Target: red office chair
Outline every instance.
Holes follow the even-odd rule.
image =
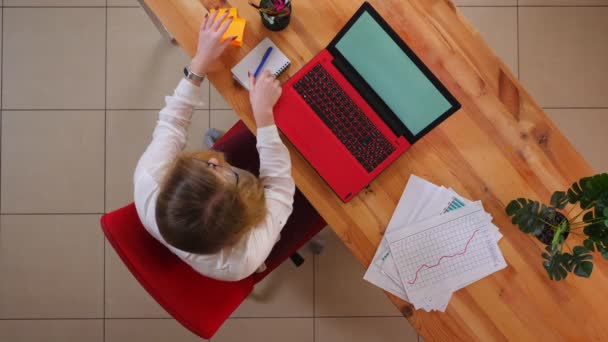
[[[222,324],[251,292],[254,286],[294,253],[326,226],[325,222],[314,209],[301,193],[297,190],[294,205],[294,211],[282,232],[280,241],[276,244],[266,261],[267,269],[238,282],[225,282],[211,279],[201,275],[184,263],[150,235],[141,224],[133,204],[107,214],[101,218],[101,224],[106,237],[130,271],[151,296],[173,317],[192,332],[203,338],[211,338]],[[255,138],[248,130],[243,123],[239,122],[228,131],[213,148],[226,152],[228,161],[235,166],[257,171],[257,154],[255,150]]]

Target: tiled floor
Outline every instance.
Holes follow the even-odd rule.
[[[131,177],[136,160],[148,141],[159,108],[180,77],[180,68],[188,61],[184,53],[162,40],[135,0],[6,0],[0,0],[2,25],[1,66],[0,275],[0,341],[98,341],[196,341],[196,337],[176,323],[139,287],[110,247],[106,245],[97,221],[101,214],[131,202]],[[608,45],[605,38],[608,33],[608,0],[455,0],[465,15],[525,85],[597,171],[608,171],[608,163],[601,147],[608,145],[608,95]],[[298,270],[287,262],[254,292],[264,301],[246,300],[215,336],[212,341],[417,341],[416,333],[382,293],[360,279],[364,271],[330,230],[324,232],[328,245],[324,254],[315,257],[303,250],[308,261]],[[229,128],[237,118],[217,92],[207,83],[203,84],[206,106],[197,110],[188,143],[189,149],[201,148],[201,135],[208,127]]]

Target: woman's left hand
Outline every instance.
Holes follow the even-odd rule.
[[[220,11],[216,10],[211,16],[207,14],[202,22],[199,33],[197,52],[190,65],[190,70],[199,75],[206,75],[211,65],[219,58],[226,48],[235,37],[226,39],[223,43],[221,39],[231,23],[233,19],[232,17],[224,22],[229,12],[225,10],[222,15],[218,17]]]

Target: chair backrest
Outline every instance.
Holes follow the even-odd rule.
[[[199,274],[172,253],[155,239],[146,231],[138,217],[134,204],[125,207],[105,215],[100,219],[106,237],[130,271],[151,296],[172,316],[192,332],[203,338],[211,338],[221,325],[250,293],[256,280],[253,276],[238,282],[225,282],[212,279]]]

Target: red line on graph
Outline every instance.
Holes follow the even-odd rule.
[[[426,264],[424,264],[417,270],[415,274],[415,278],[411,281],[408,281],[408,284],[412,285],[417,281],[420,270],[421,271],[425,268],[430,269],[439,266],[439,265],[444,258],[450,258],[458,256],[463,255],[467,252],[468,247],[478,230],[475,230],[467,242],[463,251],[459,253],[453,254],[454,255],[441,256],[436,264],[430,266]]]

